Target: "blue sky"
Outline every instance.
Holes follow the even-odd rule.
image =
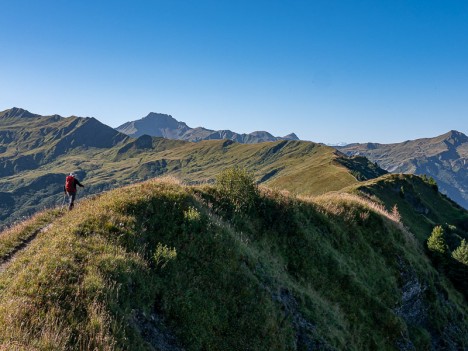
[[[278,136],[296,132],[300,138],[324,143],[373,141],[386,143],[439,135],[453,129],[468,133],[468,1],[355,0],[351,1],[204,0],[100,1],[78,0],[0,0],[0,111],[15,106],[41,114],[92,116],[113,127],[153,112],[167,113],[193,127],[202,126],[213,129],[229,129],[239,132],[267,130]]]

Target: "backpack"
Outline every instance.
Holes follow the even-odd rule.
[[[66,191],[69,192],[74,192],[76,191],[75,182],[75,178],[72,176],[70,175],[66,177],[65,188]]]

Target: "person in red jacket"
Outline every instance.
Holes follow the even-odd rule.
[[[69,210],[72,210],[74,206],[74,203],[76,196],[77,189],[76,186],[85,187],[76,178],[74,173],[70,173],[66,178],[65,184],[64,186],[64,190],[66,194],[69,198]]]

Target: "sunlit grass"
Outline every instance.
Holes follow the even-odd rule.
[[[444,319],[466,316],[466,307],[457,300],[457,295],[431,267],[416,245],[407,241],[398,218],[379,203],[358,195],[337,193],[314,197],[295,196],[287,191],[277,191],[261,187],[254,200],[255,206],[237,209],[229,191],[223,192],[212,186],[185,186],[178,179],[165,177],[117,189],[78,202],[75,209],[54,220],[48,231],[42,233],[24,250],[19,252],[0,276],[0,349],[49,350],[150,350],[148,335],[141,331],[149,325],[187,350],[280,350],[306,347],[306,342],[332,349],[364,350],[369,349],[392,350],[403,333],[413,340],[417,348],[426,344],[408,331],[407,322],[395,314],[394,309],[401,304],[401,265],[407,265],[433,296],[438,294],[436,286],[442,286],[453,295],[451,308],[430,300],[423,300],[435,314],[444,317],[430,321],[431,332],[444,330]],[[40,223],[41,215],[10,231],[12,236]]]
[[[16,248],[38,231],[46,226],[47,224],[52,222],[57,216],[61,215],[61,210],[47,210],[35,214],[35,215],[7,229],[0,233],[0,262]]]

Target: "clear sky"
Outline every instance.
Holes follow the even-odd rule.
[[[266,130],[278,136],[294,132],[302,139],[328,143],[347,142],[395,142],[439,135],[454,129],[468,134],[468,0],[437,0],[303,0],[146,0],[123,1],[73,0],[0,0],[0,110],[19,106],[37,114],[92,116],[113,127],[153,112],[167,113],[193,127],[202,126],[212,129],[229,129],[239,132]]]

